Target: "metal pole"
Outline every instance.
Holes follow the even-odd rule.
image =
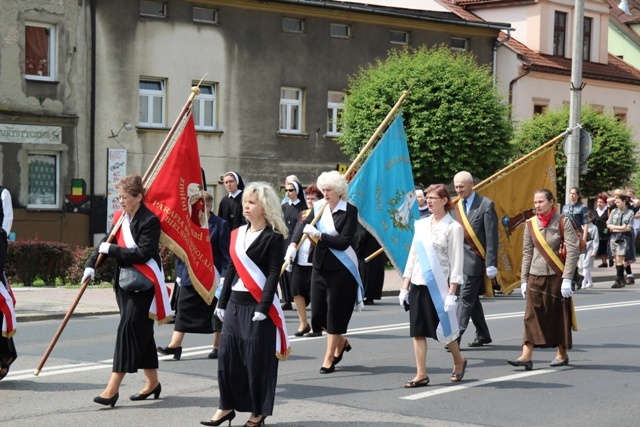
[[[580,120],[581,110],[581,92],[584,86],[582,82],[583,46],[584,16],[584,0],[575,0],[574,15],[574,30],[572,56],[572,60],[570,112],[569,124],[570,134],[566,152],[567,160],[565,172],[566,177],[565,196],[565,203],[570,203],[569,189],[573,187],[579,187],[579,148],[580,132],[577,126]]]

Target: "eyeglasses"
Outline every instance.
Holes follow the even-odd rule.
[[[284,190],[288,193],[291,192],[295,192],[295,189],[286,189]]]
[[[125,195],[118,195],[117,198],[119,201],[124,201],[128,200],[131,196]]]
[[[427,200],[438,200],[442,198],[440,197],[436,197],[428,196],[424,198]]]

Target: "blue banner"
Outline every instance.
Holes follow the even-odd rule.
[[[412,171],[402,116],[399,114],[350,183],[349,188],[349,196],[353,204],[358,207],[361,224],[378,240],[396,269],[403,273],[413,237],[413,222],[420,217],[415,195]]]

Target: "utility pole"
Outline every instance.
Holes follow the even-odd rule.
[[[572,68],[570,88],[571,89],[569,128],[571,131],[568,142],[566,155],[567,161],[565,172],[566,177],[565,200],[566,205],[570,203],[569,189],[573,187],[579,187],[579,154],[580,130],[577,126],[580,120],[581,112],[581,93],[584,86],[582,82],[583,46],[584,20],[584,0],[575,0],[574,15],[574,28],[572,58]]]

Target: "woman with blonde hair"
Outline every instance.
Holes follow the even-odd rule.
[[[237,411],[252,413],[245,424],[246,427],[262,426],[266,417],[273,413],[279,359],[287,358],[289,350],[285,319],[276,292],[284,250],[284,240],[288,233],[283,219],[279,198],[271,185],[264,182],[254,182],[247,186],[243,193],[243,212],[247,223],[232,232],[230,248],[231,260],[227,268],[224,284],[215,313],[223,322],[219,351],[218,380],[220,395],[219,407],[211,420],[201,421],[202,425],[217,426],[234,419]]]
[[[316,325],[327,332],[326,352],[320,370],[321,375],[335,372],[335,367],[342,359],[344,352],[351,350],[351,345],[343,335],[347,332],[348,325],[357,300],[362,305],[362,285],[357,266],[357,257],[353,248],[353,244],[358,222],[358,209],[353,205],[348,203],[348,185],[344,176],[337,171],[323,172],[318,178],[317,185],[322,192],[324,199],[315,203],[313,211],[303,221],[304,227],[299,227],[293,237],[286,254],[286,260],[295,259],[298,245],[304,233],[318,241],[313,256],[313,267],[311,279],[311,322],[316,333]],[[315,226],[311,225],[317,215],[321,215]],[[326,207],[319,213],[326,202]]]

